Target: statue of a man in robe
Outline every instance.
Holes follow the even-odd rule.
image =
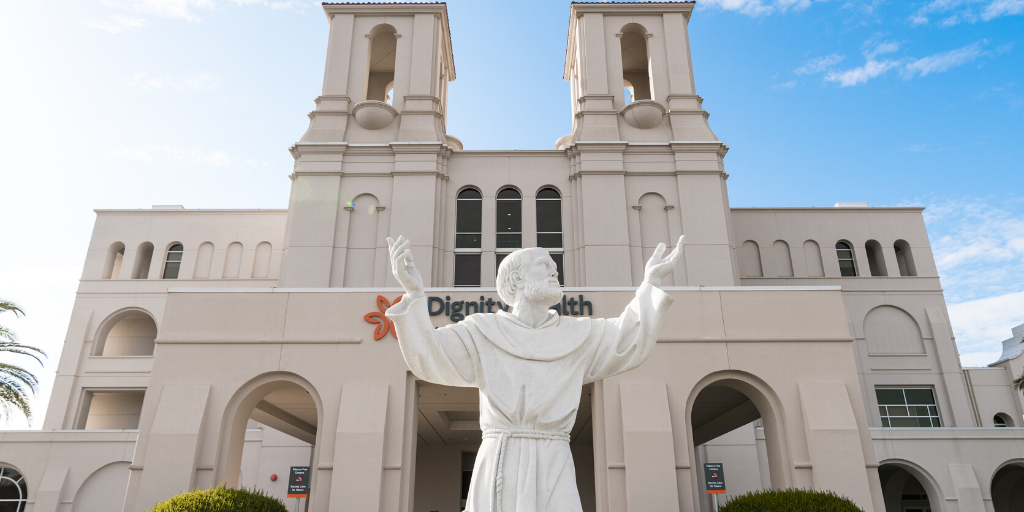
[[[442,385],[480,388],[480,424],[484,438],[474,466],[466,512],[582,512],[569,442],[584,384],[634,369],[647,359],[655,344],[661,321],[673,299],[659,288],[662,279],[673,271],[683,251],[682,236],[669,256],[664,257],[665,243],[659,245],[646,265],[644,281],[623,313],[616,319],[562,316],[549,308],[559,302],[562,296],[555,263],[544,248],[519,249],[503,259],[497,274],[497,292],[504,303],[512,305],[511,312],[479,313],[466,317],[462,322],[436,329],[431,323],[421,277],[413,264],[409,240],[388,238],[393,273],[406,291],[401,301],[387,311],[386,316],[394,321],[402,353],[413,374],[426,381]]]

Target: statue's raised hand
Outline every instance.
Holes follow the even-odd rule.
[[[422,279],[418,271],[415,267],[410,247],[411,241],[400,235],[397,241],[389,237],[387,239],[393,274],[405,290],[407,294],[411,299],[415,299],[424,295]]]
[[[682,256],[684,244],[684,236],[680,236],[674,250],[667,257],[663,258],[662,257],[666,249],[665,243],[659,243],[653,254],[646,264],[645,269],[645,281],[655,286],[660,286],[662,279],[674,270],[678,261]]]

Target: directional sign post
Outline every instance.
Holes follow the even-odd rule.
[[[706,493],[713,495],[715,512],[719,511],[718,494],[725,494],[726,490],[724,478],[724,468],[722,463],[704,463]]]
[[[296,504],[295,511],[298,512],[300,499],[308,497],[309,483],[309,467],[290,467],[290,475],[288,483],[288,492],[287,497],[292,498],[296,498]]]

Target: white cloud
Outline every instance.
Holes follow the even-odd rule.
[[[1001,351],[1001,342],[1011,337],[1011,328],[1024,322],[1024,290],[957,304],[951,304],[947,307],[962,362],[966,358],[973,359],[972,365],[985,365],[996,361]]]
[[[963,364],[977,366],[994,362],[1001,351],[1001,341],[1011,336],[1011,328],[1024,322],[1024,207],[1019,197],[1011,197],[1002,202],[979,198],[949,200],[928,205],[923,214],[930,234],[932,251],[947,301],[951,323]]]
[[[1016,15],[1024,13],[1024,0],[995,0],[985,8],[981,15],[982,19],[988,21],[994,18],[1005,15]]]
[[[826,70],[841,62],[845,57],[836,53],[827,56],[815,58],[810,60],[804,65],[793,71],[798,75],[815,74]]]
[[[141,28],[145,26],[145,20],[140,18],[115,15],[105,20],[93,20],[89,19],[84,21],[87,26],[99,30],[112,34],[119,33],[126,30],[132,30]]]
[[[864,65],[859,67],[840,72],[834,71],[828,73],[825,78],[825,82],[838,82],[841,87],[847,87],[865,83],[871,79],[881,75],[900,64],[896,61],[886,60],[882,61],[868,60]]]
[[[262,162],[233,155],[221,150],[208,150],[198,146],[190,147],[174,145],[161,145],[163,146],[121,148],[110,153],[114,156],[125,160],[142,163],[168,162],[217,167],[232,168],[254,167],[259,166],[265,167],[270,165],[266,162]]]
[[[874,46],[874,48],[864,53],[865,57],[869,60],[872,60],[876,56],[884,54],[895,53],[899,48],[899,43],[890,41],[880,43]]]
[[[945,52],[939,53],[916,60],[905,65],[902,71],[905,78],[911,78],[915,76],[925,76],[932,73],[939,73],[973,61],[985,53],[980,47],[986,41],[979,41],[961,48]]]
[[[934,0],[920,8],[908,18],[912,25],[928,24],[930,20],[929,16],[933,14],[943,14],[954,11],[951,15],[943,18],[938,22],[942,26],[949,27],[963,22],[974,23],[980,20],[989,21],[995,18],[1008,15],[1018,15],[1024,13],[1024,0]],[[980,6],[981,10],[980,16],[975,8]]]
[[[786,82],[774,85],[771,89],[776,91],[781,90],[792,89],[798,84],[795,80]]]
[[[806,9],[811,6],[814,1],[823,2],[828,0],[769,0],[765,1],[759,0],[706,0],[697,4],[700,7],[711,7],[723,10],[737,12],[751,16],[768,15],[777,12],[784,12],[789,10],[800,11]]]
[[[198,12],[204,10],[213,10],[228,5],[243,6],[258,5],[276,9],[292,8],[299,4],[294,0],[145,0],[101,0],[101,3],[108,7],[120,9],[139,14],[153,15],[158,17],[196,22],[202,21]]]
[[[150,76],[145,73],[135,73],[132,78],[131,84],[152,93],[166,92],[170,91],[179,92],[186,90],[203,90],[214,89],[220,86],[222,80],[218,76],[206,73],[180,78],[174,78]]]

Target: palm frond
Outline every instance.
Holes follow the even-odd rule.
[[[11,311],[17,316],[21,316],[25,314],[19,305],[13,302],[4,299],[0,299],[0,313],[3,313],[5,311]]]
[[[39,356],[47,357],[46,353],[41,349],[33,346],[17,343],[12,340],[10,341],[4,341],[0,340],[0,353],[10,353],[28,356],[33,358],[42,365],[43,363]],[[4,338],[1,334],[0,338]]]
[[[17,336],[14,332],[3,326],[0,326],[0,340],[6,340],[10,342],[17,342]]]
[[[0,376],[0,410],[2,410],[5,419],[9,418],[12,408],[17,408],[29,421],[33,417],[29,400],[32,395],[21,385],[16,381]]]
[[[1024,372],[1022,375],[1013,380],[1011,385],[1015,390],[1019,391],[1024,392]]]

